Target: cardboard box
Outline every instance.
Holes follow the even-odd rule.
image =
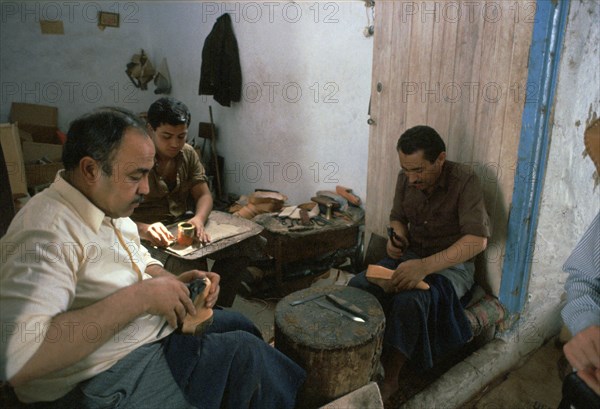
[[[64,168],[63,163],[61,162],[54,162],[56,163],[44,164],[26,164],[25,169],[27,184],[28,187],[32,187],[47,184],[53,182],[58,171]]]
[[[56,144],[61,144],[56,132],[58,128],[58,109],[55,107],[42,105],[23,103],[17,103],[13,102],[11,106],[10,121],[14,123],[18,123],[19,128],[31,134],[33,141],[36,142]]]
[[[30,164],[36,162],[44,157],[53,162],[60,162],[62,159],[62,145],[33,142],[22,140],[22,147],[23,157],[25,164]]]
[[[23,141],[22,144],[22,149],[25,165],[25,169],[27,184],[30,188],[35,186],[52,183],[58,170],[65,168],[61,162],[62,156],[62,145]],[[50,161],[53,163],[39,163],[40,160]]]

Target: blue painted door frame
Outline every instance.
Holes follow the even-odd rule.
[[[547,160],[552,113],[561,52],[569,9],[570,0],[537,0],[535,19],[529,57],[527,88],[527,93],[523,114],[513,195],[508,225],[508,231],[499,298],[502,304],[507,308],[510,322],[514,320],[522,310],[526,302],[533,255],[539,210]]]

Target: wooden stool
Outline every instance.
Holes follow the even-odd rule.
[[[307,379],[298,395],[298,408],[316,408],[357,389],[367,384],[371,379],[377,367],[381,353],[385,320],[383,310],[375,297],[364,291],[352,287],[329,286],[310,288],[293,293],[282,299],[277,305],[275,311],[275,347],[293,360],[307,371]],[[332,305],[324,296],[330,293],[350,302],[364,311],[367,316],[366,323],[359,323],[328,309],[319,306],[316,301]],[[314,300],[293,306],[290,302],[302,300],[315,295],[324,295]]]

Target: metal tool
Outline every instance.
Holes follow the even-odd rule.
[[[361,323],[365,323],[365,320],[350,313],[346,311],[332,305],[316,300],[314,302],[321,307],[337,313],[342,315],[352,320],[353,321]]]
[[[185,284],[189,288],[190,295],[190,299],[195,303],[197,297],[203,292],[207,285],[207,281],[205,277],[199,278]],[[168,325],[167,321],[163,324],[155,338],[160,338],[160,337]]]
[[[403,238],[395,233],[394,229],[390,226],[388,226],[387,229],[387,233],[392,245],[397,248],[403,251],[406,249],[408,243],[405,242]],[[400,245],[396,244],[396,240],[401,243],[400,244]]]
[[[294,306],[299,305],[313,300],[318,298],[321,297],[325,296],[325,294],[315,294],[317,295],[313,295],[301,300],[297,300],[289,303],[291,304],[289,305]]]
[[[338,307],[352,314],[365,320],[365,322],[368,318],[368,315],[364,311],[354,304],[344,299],[333,294],[326,295],[327,300],[328,300]]]
[[[319,226],[329,225],[332,224],[332,221],[328,220],[323,217],[319,215],[313,218],[313,221]]]

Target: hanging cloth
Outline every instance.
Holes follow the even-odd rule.
[[[163,58],[159,67],[156,75],[154,79],[154,84],[156,85],[155,94],[169,94],[171,90],[171,80],[166,58]]]
[[[233,30],[230,15],[226,13],[217,19],[210,34],[206,38],[202,52],[202,59],[200,80],[199,87],[199,95],[213,95],[215,100],[223,106],[230,106],[231,102],[238,102],[241,98],[242,80],[241,69],[238,46]]]
[[[126,73],[134,85],[142,90],[147,90],[147,83],[151,81],[155,75],[155,71],[152,64],[145,53],[143,49],[142,49],[140,54],[135,54],[127,65]]]

